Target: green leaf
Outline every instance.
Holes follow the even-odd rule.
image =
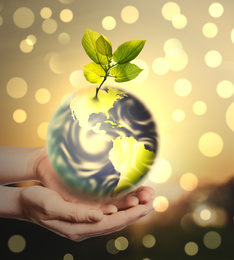
[[[116,82],[124,82],[129,81],[137,77],[142,70],[137,65],[129,63],[124,63],[126,64],[120,64],[113,68],[112,68],[110,72],[111,72],[112,76],[114,76]]]
[[[101,84],[103,80],[102,77],[105,77],[106,73],[104,69],[103,69],[101,65],[94,63],[96,62],[92,62],[84,66],[84,75],[87,81],[91,82],[89,83],[94,83]]]
[[[112,46],[110,42],[109,40],[109,42],[101,35],[96,42],[96,46],[97,50],[100,54],[104,55],[110,58],[112,57]]]
[[[124,43],[117,48],[113,55],[113,60],[119,64],[127,63],[137,57],[138,55],[141,51],[144,46],[145,42],[145,40],[132,40],[134,41],[129,41]]]
[[[98,33],[94,31],[87,29],[86,29],[85,33],[82,39],[82,45],[87,54],[95,63],[104,65],[108,64],[108,60],[107,57],[101,54],[97,51],[96,42],[101,35]]]

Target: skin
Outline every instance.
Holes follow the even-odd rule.
[[[28,180],[36,180],[41,182],[44,186],[12,187],[0,186],[0,217],[19,219],[35,223],[44,227],[60,235],[75,241],[81,241],[93,237],[109,234],[121,230],[130,225],[149,213],[153,208],[152,197],[155,191],[149,187],[140,187],[126,195],[106,200],[91,200],[76,194],[60,180],[52,168],[49,161],[45,147],[35,148],[0,147],[0,183],[3,184]]]

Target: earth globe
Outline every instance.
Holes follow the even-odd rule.
[[[67,185],[73,190],[88,197],[103,198],[118,196],[129,192],[139,186],[147,175],[155,161],[158,149],[158,135],[156,122],[150,111],[145,104],[132,94],[115,87],[107,85],[100,89],[97,99],[95,96],[97,86],[91,84],[91,86],[83,88],[72,94],[63,101],[54,112],[49,123],[47,134],[46,143],[49,160],[54,170],[63,181]]]

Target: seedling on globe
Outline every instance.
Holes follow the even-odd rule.
[[[145,44],[145,40],[136,40],[128,41],[120,45],[114,53],[112,53],[112,43],[107,37],[96,32],[88,29],[86,31],[82,39],[82,43],[83,47],[87,54],[93,61],[84,66],[84,75],[87,81],[91,83],[100,84],[96,89],[96,94],[95,98],[98,99],[98,93],[103,84],[108,77],[114,77],[116,82],[124,82],[129,81],[137,77],[142,70],[136,65],[129,62],[134,59],[138,56]]]

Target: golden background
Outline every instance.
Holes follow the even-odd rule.
[[[92,1],[61,0],[21,1],[0,1],[0,92],[1,124],[0,146],[23,146],[32,147],[45,145],[48,122],[56,108],[67,95],[90,84],[83,77],[83,66],[90,61],[80,43],[86,28],[96,31],[105,35],[111,40],[114,50],[122,43],[129,40],[146,40],[146,45],[134,62],[144,70],[137,79],[130,82],[118,84],[109,79],[108,83],[125,88],[139,97],[145,102],[155,117],[160,135],[160,147],[157,162],[153,168],[145,184],[155,187],[156,200],[160,202],[160,207],[152,214],[140,222],[138,232],[131,228],[117,234],[102,238],[96,253],[101,255],[100,259],[155,259],[158,255],[162,260],[177,255],[181,259],[191,256],[197,259],[228,259],[230,240],[234,235],[222,230],[233,225],[233,214],[221,204],[216,208],[213,201],[209,204],[206,200],[211,193],[210,186],[224,185],[233,178],[234,131],[234,2],[229,0],[216,1],[206,0],[201,1],[193,0],[188,1],[176,0],[172,2],[164,0]],[[70,254],[61,253],[53,258],[52,248],[49,259],[90,259],[79,247],[87,245],[96,249],[95,239],[77,244],[66,242],[66,249]],[[173,221],[181,242],[171,256],[168,251],[173,243],[165,238],[165,232],[169,232]],[[26,238],[26,247],[17,254],[12,254],[10,259],[26,259],[30,247]],[[7,244],[6,251],[8,255],[15,251],[9,245],[10,238],[18,232],[16,224],[16,231],[3,237]],[[201,229],[199,234],[186,231],[189,221]],[[31,259],[47,259],[46,252],[38,258],[33,253],[34,244],[31,249]],[[133,252],[137,245],[141,245],[138,255]],[[42,239],[45,231],[38,229],[38,235]],[[192,194],[199,194],[195,202],[191,200]],[[189,202],[185,210],[183,202],[187,197]],[[133,232],[137,232],[138,240],[134,242]],[[152,227],[159,228],[158,234],[152,231]],[[54,238],[58,243],[63,242],[62,238]],[[22,234],[18,239],[24,239],[24,232],[21,228]],[[225,258],[216,258],[226,252]],[[160,244],[161,233],[165,240]],[[40,250],[39,244],[35,251]],[[186,237],[183,233],[192,235]]]

